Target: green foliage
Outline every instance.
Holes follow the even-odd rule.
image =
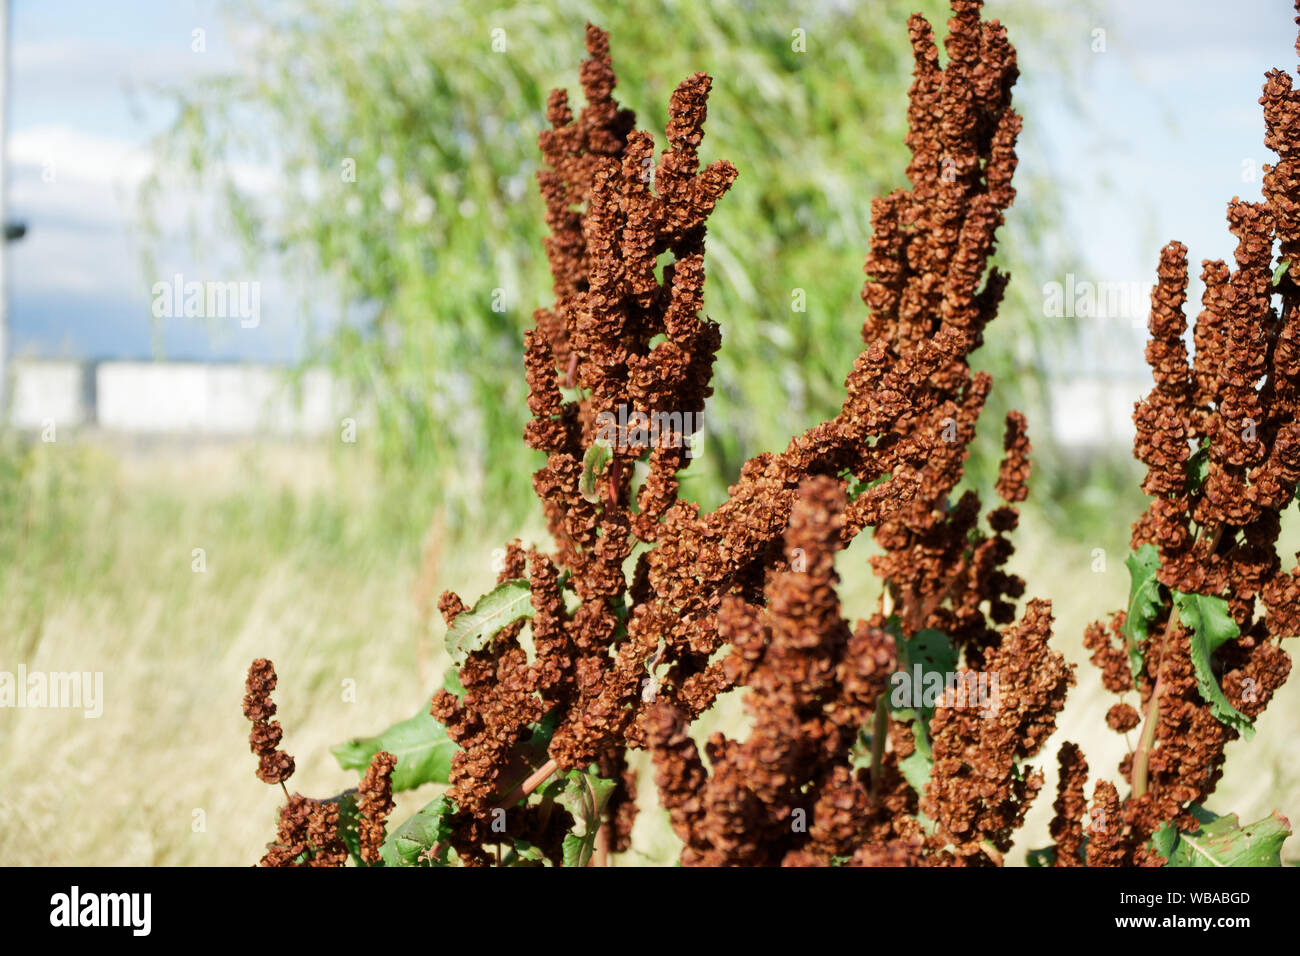
[[[596,439],[584,454],[579,488],[582,495],[589,502],[597,501],[596,482],[597,478],[604,469],[612,456],[611,448],[607,442]]]
[[[1200,442],[1196,451],[1189,460],[1187,468],[1189,487],[1189,493],[1194,494],[1199,492],[1209,472],[1209,450],[1210,442],[1209,438],[1203,438]]]
[[[907,782],[918,795],[924,795],[931,776],[933,761],[929,737],[928,726],[923,720],[917,719],[911,723],[915,748],[911,754],[899,761],[899,768]]]
[[[359,811],[356,800],[356,790],[349,790],[335,799],[339,807],[338,833],[354,863],[359,866],[369,866],[361,859],[359,828]]]
[[[1145,544],[1125,560],[1131,579],[1130,594],[1123,632],[1125,636],[1132,675],[1136,678],[1142,667],[1144,651],[1143,646],[1149,638],[1149,627],[1158,618],[1163,605],[1157,573],[1160,566],[1158,549],[1154,545]]]
[[[501,866],[547,866],[548,862],[541,849],[525,840],[511,838],[512,848],[505,858],[501,861]]]
[[[953,646],[949,636],[935,629],[922,629],[909,638],[903,637],[897,617],[892,615],[885,627],[894,637],[897,649],[900,674],[905,674],[913,686],[918,690],[926,686],[928,675],[936,674],[941,682],[945,682],[948,675],[956,671],[959,658],[958,652]],[[890,694],[890,709],[896,717],[903,719],[921,719],[927,724],[933,716],[934,707],[924,706],[914,710],[910,707],[896,707]],[[917,681],[918,666],[920,677],[919,685]]]
[[[448,866],[449,848],[446,843],[451,834],[449,819],[456,811],[455,802],[444,796],[440,796],[428,804],[395,830],[391,831],[380,849],[381,858],[385,865],[391,867],[414,866]]]
[[[504,626],[533,615],[529,585],[527,579],[512,579],[499,585],[478,600],[472,608],[458,615],[446,636],[446,648],[454,664],[458,666],[463,665],[468,655],[489,645],[492,639]]]
[[[1026,864],[1030,867],[1049,868],[1054,866],[1055,858],[1056,848],[1053,846],[1040,849],[1033,849],[1028,851],[1026,855]]]
[[[377,736],[353,739],[330,749],[340,766],[346,770],[365,771],[375,753],[386,750],[398,760],[392,774],[393,791],[409,790],[430,782],[447,783],[453,755],[459,748],[447,735],[444,726],[430,715],[425,705],[413,717],[395,724]]]
[[[910,638],[903,637],[897,616],[891,616],[886,627],[894,637],[898,651],[899,673],[906,675],[913,686],[919,689],[926,687],[926,675],[935,674],[943,681],[958,668],[959,654],[948,635],[934,629],[922,629]],[[928,722],[933,718],[934,707],[896,706],[891,692],[887,697],[888,707],[894,719],[910,723],[914,744],[913,752],[899,761],[899,769],[910,787],[919,795],[923,795],[930,780],[933,763]],[[934,823],[921,812],[916,816],[926,832],[931,832]],[[917,667],[921,669],[919,684],[917,678]]]
[[[454,666],[450,666],[444,674],[442,688],[455,696],[459,700],[463,700],[466,692],[460,681],[458,668]]]
[[[1224,643],[1237,637],[1239,632],[1223,598],[1173,590],[1172,601],[1183,625],[1190,629],[1190,656],[1194,666],[1201,695],[1219,720],[1235,728],[1248,740],[1254,733],[1253,723],[1227,701],[1213,671],[1212,656]],[[1160,616],[1165,605],[1157,575],[1160,567],[1159,551],[1154,545],[1145,544],[1126,559],[1131,581],[1129,601],[1123,631],[1126,641],[1131,671],[1135,679],[1141,670],[1151,626]]]
[[[1239,636],[1239,629],[1229,611],[1226,601],[1221,598],[1195,594],[1188,594],[1174,590],[1173,600],[1184,626],[1191,629],[1190,655],[1197,678],[1198,689],[1202,697],[1210,706],[1216,718],[1228,725],[1234,727],[1248,740],[1254,735],[1253,722],[1228,702],[1213,671],[1211,656],[1222,644]]]
[[[1167,867],[1281,867],[1281,846],[1291,833],[1289,822],[1276,811],[1260,821],[1242,826],[1235,814],[1219,816],[1194,806],[1193,811],[1202,823],[1201,827],[1190,833],[1181,833],[1169,823],[1153,835],[1152,842],[1157,852],[1167,859]]]
[[[563,866],[568,867],[586,867],[591,860],[600,826],[601,816],[616,786],[614,781],[602,779],[593,771],[571,771],[565,776],[563,789],[554,798],[571,813],[575,822],[573,829],[563,840]]]
[[[519,453],[526,412],[521,339],[535,309],[552,301],[542,204],[533,181],[540,159],[536,144],[550,88],[567,87],[580,107],[574,76],[587,19],[610,31],[619,98],[662,143],[668,98],[677,82],[701,69],[713,76],[703,162],[727,157],[741,178],[709,221],[707,311],[724,330],[703,448],[684,487],[688,498],[719,501],[743,460],[834,414],[860,344],[862,268],[870,236],[870,199],[904,184],[906,95],[913,63],[903,36],[908,15],[919,9],[941,31],[949,12],[943,0],[880,0],[874,4],[759,5],[730,0],[699,4],[654,0],[628,7],[579,0],[509,7],[455,0],[437,4],[391,4],[376,0],[290,0],[285,4],[236,6],[247,58],[238,69],[174,91],[178,118],[157,144],[158,172],[142,192],[148,227],[175,216],[174,191],[216,190],[226,216],[204,227],[241,238],[251,262],[274,256],[287,272],[311,278],[312,361],[324,362],[376,412],[375,428],[361,437],[422,501],[433,492],[454,511],[523,513],[538,457]],[[1044,241],[1054,213],[1049,169],[1023,163],[1016,180],[1020,198],[1000,244],[999,264],[1014,277],[1003,310],[1019,317],[1009,330],[994,326],[978,359],[1000,382],[986,418],[1040,396],[1042,376],[1034,351],[1059,324],[1043,317],[1036,276],[1063,273],[1063,244]],[[1002,13],[1017,40],[1067,33],[1073,14],[1028,1]],[[993,432],[975,448],[971,467],[988,478],[1000,453]],[[260,166],[272,169],[270,197],[240,173]]]

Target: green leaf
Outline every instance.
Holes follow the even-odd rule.
[[[568,867],[585,867],[591,859],[603,812],[616,785],[614,781],[603,779],[594,773],[574,770],[566,774],[564,790],[557,796],[557,801],[568,810],[575,820],[574,829],[563,839],[563,866]]]
[[[1153,844],[1158,853],[1167,859],[1167,867],[1281,867],[1281,847],[1291,832],[1289,821],[1275,810],[1270,816],[1242,827],[1236,815],[1215,816],[1206,812],[1197,816],[1203,820],[1202,826],[1192,833],[1181,833],[1169,823],[1153,836]]]
[[[1049,868],[1054,866],[1056,849],[1053,845],[1045,848],[1028,850],[1026,857],[1026,864],[1030,867],[1045,867]]]
[[[923,795],[930,780],[933,762],[928,733],[928,728],[924,721],[915,720],[912,725],[915,748],[909,756],[899,761],[899,768],[907,782],[918,795]]]
[[[456,811],[455,803],[444,795],[433,800],[395,830],[390,832],[380,850],[381,858],[386,866],[447,866],[447,844],[451,834],[449,819]],[[437,844],[442,844],[436,856],[430,852]]]
[[[1150,624],[1158,617],[1162,606],[1157,575],[1160,566],[1158,549],[1154,545],[1145,544],[1127,558],[1125,564],[1129,570],[1131,581],[1129,601],[1123,630],[1126,640],[1131,672],[1135,679],[1141,671],[1144,652],[1142,645],[1148,640]]]
[[[444,674],[442,687],[454,696],[459,700],[463,700],[466,692],[459,679],[459,668],[455,666],[450,666]]]
[[[902,638],[898,618],[892,615],[885,627],[894,635],[899,657],[899,673],[906,673],[913,688],[917,686],[919,669],[920,689],[925,687],[927,674],[936,673],[946,682],[947,675],[956,672],[959,656],[948,635],[934,629],[922,629],[910,638]],[[912,707],[895,705],[892,686],[887,702],[894,719],[911,725],[915,747],[913,753],[899,761],[899,768],[908,784],[919,796],[923,796],[930,779],[933,763],[928,725],[933,715],[933,707]],[[935,825],[925,814],[918,812],[917,819],[926,833],[932,833]]]
[[[903,638],[896,618],[892,617],[886,626],[894,636],[898,651],[899,669],[896,673],[906,675],[909,684],[915,693],[923,690],[927,683],[927,675],[937,673],[946,687],[947,676],[956,672],[959,655],[947,634],[934,629],[922,629],[910,638]],[[891,685],[889,700],[890,709],[898,719],[913,719],[902,712],[912,710],[912,699],[902,705],[895,705],[893,692],[899,685]],[[933,717],[933,707],[919,707],[914,716],[927,722]]]
[[[362,859],[360,853],[360,842],[358,829],[359,813],[356,801],[356,790],[349,790],[331,800],[339,805],[339,811],[338,830],[340,838],[346,847],[354,862],[359,866],[369,866]]]
[[[454,665],[460,667],[471,653],[483,649],[502,628],[534,613],[527,579],[512,579],[500,584],[478,600],[476,604],[456,617],[446,636],[446,647]]]
[[[1190,492],[1194,494],[1198,493],[1208,475],[1209,467],[1209,446],[1210,442],[1208,438],[1202,438],[1197,450],[1190,458],[1186,467]]]
[[[1197,594],[1189,594],[1174,590],[1173,599],[1183,625],[1191,629],[1190,655],[1195,671],[1200,694],[1209,705],[1216,718],[1239,731],[1246,740],[1254,735],[1254,728],[1249,718],[1233,707],[1224,695],[1212,668],[1211,655],[1226,642],[1237,637],[1240,632],[1228,609],[1227,602],[1221,598]]]
[[[549,865],[547,859],[541,849],[525,840],[512,838],[513,848],[502,862],[502,866],[514,866],[518,867],[539,866]]]
[[[1290,260],[1283,260],[1274,269],[1272,275],[1272,285],[1275,287],[1279,285],[1282,278],[1290,266]]]
[[[598,494],[596,490],[596,479],[611,458],[612,454],[608,440],[598,439],[585,452],[582,465],[582,472],[580,480],[580,491],[584,499],[594,504],[598,499]]]
[[[353,739],[330,749],[342,769],[365,772],[374,754],[382,750],[390,753],[398,760],[392,775],[392,787],[395,792],[412,789],[428,782],[447,782],[453,755],[459,748],[448,736],[443,726],[423,708],[415,716],[393,725],[377,736]]]

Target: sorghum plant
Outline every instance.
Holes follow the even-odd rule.
[[[677,498],[722,333],[702,312],[705,220],[738,175],[726,161],[699,168],[709,77],[694,74],[672,93],[663,153],[616,102],[607,35],[588,25],[581,79],[587,104],[575,115],[562,91],[552,93],[540,142],[555,300],[525,338],[529,446],[547,456],[533,481],[555,548],[550,553],[511,542],[496,589],[470,607],[450,591],[439,601],[454,667],[428,709],[378,735],[335,748],[343,768],[366,771],[360,787],[323,802],[291,797],[265,864],[511,865],[587,865],[628,847],[637,791],[627,752],[646,750],[685,865],[1000,865],[1044,777],[1027,764],[1052,734],[1074,673],[1051,647],[1051,605],[1031,599],[1015,619],[1025,583],[1004,570],[1030,470],[1025,418],[1008,415],[998,496],[981,529],[979,496],[957,486],[991,380],[968,365],[1008,281],[989,261],[1012,190],[1020,119],[1010,105],[1017,60],[1000,23],[983,21],[978,0],[953,0],[944,67],[925,19],[909,23],[916,64],[909,108],[910,187],[875,200],[863,298],[869,311],[840,414],[747,464],[713,513]],[[1085,760],[1074,745],[1064,745],[1053,860],[1110,864],[1173,859],[1174,832],[1201,825],[1189,806],[1209,792],[1228,736],[1227,709],[1248,722],[1286,674],[1270,634],[1291,628],[1300,584],[1275,570],[1276,515],[1297,484],[1290,337],[1270,306],[1269,232],[1295,244],[1289,166],[1269,173],[1269,207],[1237,215],[1244,238],[1238,278],[1223,275],[1191,369],[1182,352],[1177,252],[1166,253],[1152,324],[1157,390],[1139,413],[1139,454],[1152,468],[1147,490],[1158,496],[1134,543],[1161,542],[1160,566],[1138,582],[1127,651],[1088,637],[1115,690],[1141,689],[1150,729],[1125,768],[1134,786],[1121,811],[1113,785],[1096,792],[1112,826],[1083,834]],[[872,617],[852,625],[841,616],[834,556],[871,527],[883,597]],[[262,780],[282,784],[293,770],[268,698],[275,672],[262,660],[251,669],[245,706]],[[743,740],[712,734],[700,753],[691,724],[725,692],[741,689],[753,722]],[[393,832],[384,830],[393,792],[440,780],[447,791]],[[1271,78],[1270,139],[1285,144],[1297,115],[1281,73]],[[1240,636],[1225,647],[1210,598],[1227,593]],[[1254,594],[1262,593],[1273,617],[1251,621]],[[1230,437],[1250,417],[1258,446]],[[1132,727],[1135,711],[1119,707],[1110,722]],[[1227,668],[1222,699],[1209,654]],[[1251,386],[1269,370],[1263,395]]]

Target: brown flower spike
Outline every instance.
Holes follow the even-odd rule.
[[[745,463],[725,501],[709,514],[677,494],[707,400],[722,326],[702,314],[706,220],[738,175],[725,160],[700,166],[710,78],[697,72],[671,93],[663,151],[616,100],[608,35],[589,24],[580,76],[586,103],[576,115],[561,90],[549,97],[539,176],[555,299],[525,336],[526,444],[543,456],[533,482],[555,549],[508,544],[499,583],[527,581],[532,615],[488,634],[458,669],[463,696],[439,690],[429,707],[456,745],[446,798],[456,807],[438,844],[465,865],[491,865],[526,848],[532,864],[564,862],[573,815],[558,805],[552,775],[582,770],[614,785],[594,826],[593,860],[628,848],[636,808],[629,750],[647,749],[684,865],[1001,865],[1044,778],[1030,763],[1054,732],[1074,670],[1051,645],[1051,604],[1025,597],[1025,583],[1005,570],[1030,476],[1028,425],[1019,411],[1007,415],[996,492],[1002,502],[984,515],[978,494],[960,488],[969,447],[993,380],[969,365],[1009,279],[989,263],[1013,190],[1020,119],[1010,103],[1018,63],[1002,25],[982,20],[979,0],[952,0],[943,66],[931,26],[919,15],[908,22],[915,67],[909,98],[909,187],[874,200],[863,297],[868,313],[839,414]],[[1300,627],[1300,570],[1282,574],[1275,550],[1279,517],[1300,478],[1300,171],[1293,168],[1300,104],[1285,73],[1270,73],[1262,102],[1279,165],[1265,174],[1265,203],[1230,205],[1238,268],[1206,263],[1207,290],[1190,360],[1185,347],[1186,249],[1171,243],[1160,260],[1147,355],[1156,386],[1134,415],[1151,504],[1132,540],[1159,548],[1163,588],[1226,598],[1241,635],[1214,654],[1225,696],[1247,719],[1259,714],[1290,668],[1277,642]],[[1189,807],[1214,789],[1231,729],[1203,701],[1187,628],[1165,602],[1133,674],[1122,611],[1084,636],[1107,689],[1138,698],[1110,708],[1108,725],[1143,733],[1123,767],[1135,796],[1100,780],[1087,807],[1088,763],[1076,745],[1064,744],[1052,831],[1056,866],[1159,864],[1146,842],[1162,822],[1191,826]],[[264,863],[341,863],[338,803],[291,797]],[[871,527],[882,600],[865,620],[845,620],[837,591],[836,555]],[[262,660],[250,672],[247,708],[263,780],[287,777],[269,696],[275,672]],[[376,754],[358,792],[360,856],[374,863],[391,809],[392,756]],[[696,741],[691,726],[723,693],[741,688],[749,719],[745,732]],[[470,609],[449,591],[438,602],[449,627]],[[947,685],[938,700],[907,689],[924,676]],[[1289,263],[1273,286],[1273,242]]]
[[[1146,356],[1155,385],[1135,410],[1135,456],[1148,466],[1143,489],[1153,500],[1133,528],[1132,547],[1155,547],[1159,556],[1160,608],[1135,675],[1129,671],[1121,611],[1107,629],[1097,622],[1084,637],[1108,689],[1121,695],[1136,689],[1139,707],[1126,702],[1112,708],[1106,721],[1120,733],[1142,726],[1136,746],[1119,767],[1134,793],[1123,802],[1109,783],[1094,798],[1110,821],[1104,847],[1089,847],[1089,865],[1160,865],[1163,861],[1145,846],[1152,833],[1170,821],[1183,831],[1200,826],[1190,809],[1210,797],[1223,773],[1225,747],[1262,711],[1289,674],[1291,662],[1280,641],[1300,633],[1300,569],[1284,572],[1276,547],[1282,511],[1292,503],[1300,477],[1300,132],[1300,93],[1287,73],[1273,69],[1262,87],[1266,146],[1278,153],[1278,164],[1264,167],[1263,203],[1233,199],[1227,206],[1228,229],[1237,239],[1234,268],[1219,260],[1201,263],[1205,294],[1193,327],[1193,355],[1186,349],[1187,248],[1173,241],[1162,250],[1152,300]],[[1239,721],[1230,724],[1215,713],[1193,659],[1193,633],[1172,604],[1173,591],[1224,599],[1239,634],[1214,651],[1209,669]]]

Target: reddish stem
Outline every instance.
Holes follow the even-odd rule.
[[[1159,719],[1159,699],[1163,689],[1163,676],[1159,676],[1151,695],[1138,748],[1135,752],[1132,774],[1133,796],[1140,797],[1147,793],[1149,760]]]
[[[607,497],[610,510],[618,509],[619,487],[621,483],[621,461],[617,458],[613,458],[610,463],[610,473]]]
[[[501,808],[509,808],[534,791],[543,783],[559,768],[554,759],[550,759],[540,767],[499,801],[497,806]]]
[[[608,866],[610,839],[610,822],[603,822],[599,828],[594,843],[594,853],[588,865],[596,867]]]

